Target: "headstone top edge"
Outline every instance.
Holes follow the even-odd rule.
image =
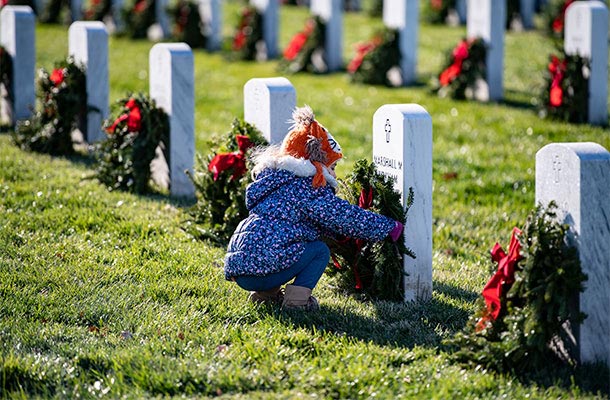
[[[607,13],[608,9],[607,7],[603,2],[596,0],[591,0],[587,1],[575,1],[570,4],[566,9],[567,14],[569,10],[573,9],[582,8],[600,10],[604,9]]]
[[[271,77],[267,78],[253,78],[249,79],[246,83],[246,85],[251,84],[262,83],[266,85],[267,86],[289,86],[293,87],[292,83],[286,78],[284,77]]]
[[[431,118],[430,114],[427,111],[424,107],[418,104],[414,103],[408,103],[406,104],[386,104],[381,106],[376,110],[375,114],[376,114],[382,111],[392,110],[403,114],[416,115],[422,117]]]
[[[192,54],[192,50],[190,46],[186,43],[182,42],[176,43],[158,43],[152,46],[150,51],[153,52],[153,50],[158,51],[163,50],[167,50],[173,52],[187,52]]]
[[[34,12],[32,8],[30,6],[24,5],[7,5],[3,7],[0,13],[7,13],[12,11],[15,14],[30,14],[34,17]]]
[[[541,148],[536,154],[537,157],[548,152],[556,151],[560,149],[563,151],[569,151],[580,158],[590,160],[610,160],[610,152],[598,143],[590,142],[570,142],[568,143],[554,143],[548,144]]]

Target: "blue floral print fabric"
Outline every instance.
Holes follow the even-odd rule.
[[[297,176],[293,172],[283,169],[267,168],[260,172],[253,183],[248,186],[246,194],[246,205],[249,211],[249,216],[239,224],[229,243],[225,260],[225,275],[227,279],[238,276],[249,275],[261,276],[271,274],[287,268],[300,258],[304,250],[304,243],[318,240],[323,234],[328,233],[372,241],[379,241],[386,237],[395,226],[395,221],[386,217],[363,209],[337,197],[333,189],[329,185],[318,188],[312,186],[312,176]]]

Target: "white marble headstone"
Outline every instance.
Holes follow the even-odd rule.
[[[432,295],[432,123],[430,115],[422,106],[415,104],[388,104],[380,107],[373,116],[373,161],[380,172],[394,179],[396,188],[401,194],[405,206],[409,187],[414,189],[414,202],[409,211],[405,231],[405,244],[415,252],[417,259],[404,258],[405,279],[405,301],[430,299]]]
[[[486,62],[486,82],[475,90],[475,98],[482,101],[497,101],[503,99],[503,75],[504,41],[506,17],[506,2],[494,0],[468,0],[467,11],[467,38],[474,38],[481,37],[487,45]]]
[[[108,34],[104,23],[97,21],[78,21],[71,24],[69,31],[69,54],[73,56],[76,62],[84,64],[86,71],[86,86],[88,111],[86,120],[80,129],[88,143],[96,142],[105,139],[105,134],[102,130],[103,121],[107,118],[109,110],[108,41]]]
[[[13,102],[11,109],[7,116],[10,123],[15,124],[18,120],[28,119],[36,104],[35,91],[35,65],[36,61],[35,40],[35,14],[29,6],[4,6],[0,12],[0,43],[6,50],[12,59],[13,67]]]
[[[151,48],[149,56],[150,80],[150,97],[156,101],[157,106],[161,108],[168,114],[170,129],[168,170],[169,168],[169,188],[172,196],[181,197],[194,197],[195,193],[193,184],[186,174],[187,170],[192,172],[193,168],[195,151],[194,124],[194,69],[192,49],[186,43],[158,43]]]
[[[610,203],[610,153],[600,145],[595,143],[554,143],[543,147],[536,153],[536,203],[545,206],[553,200],[557,203],[560,222],[570,224],[570,241],[578,250],[583,272],[589,277],[584,284],[585,290],[579,297],[580,311],[588,315],[576,334],[579,357],[581,361],[586,363],[600,361],[610,366]]]
[[[590,124],[604,125],[608,124],[608,109],[607,105],[608,93],[608,10],[605,4],[600,1],[576,1],[567,8],[565,16],[564,49],[566,54],[579,55],[590,59],[591,65],[589,80],[589,98],[588,119]]]
[[[342,0],[312,0],[310,8],[313,15],[319,17],[325,23],[326,29],[324,58],[326,62],[328,72],[336,71],[342,67],[343,63],[342,59],[343,51],[343,15]]]
[[[202,32],[207,39],[206,48],[210,51],[215,51],[221,49],[222,37],[222,0],[198,0],[198,7],[201,18],[204,24],[204,32]]]
[[[418,37],[419,0],[385,0],[383,3],[383,19],[385,26],[399,31],[399,47],[401,55],[401,63],[400,67],[402,76],[402,84],[407,85],[415,82],[417,78],[417,59]]]
[[[291,125],[292,112],[296,106],[296,92],[293,86],[289,80],[283,77],[276,77],[274,78],[254,78],[249,80],[244,86],[244,120],[254,125],[259,129],[270,144],[277,144],[281,143],[285,135],[289,132]]]
[[[276,58],[278,54],[278,43],[279,21],[279,0],[250,0],[250,4],[256,8],[263,17],[263,37],[265,45],[266,55],[268,59]]]

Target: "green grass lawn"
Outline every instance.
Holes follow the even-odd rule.
[[[609,129],[541,120],[533,107],[553,45],[541,32],[507,33],[505,45],[505,102],[486,104],[440,99],[430,92],[429,80],[439,71],[448,52],[465,33],[465,28],[422,25],[419,32],[419,84],[399,89],[351,84],[345,73],[287,76],[296,88],[298,105],[308,104],[343,147],[346,159],[337,170],[341,178],[357,159],[371,156],[372,115],[381,104],[418,102],[432,115],[434,135],[433,164],[433,244],[434,292],[430,302],[411,304],[361,300],[337,291],[331,278],[324,276],[316,290],[322,309],[315,313],[288,312],[247,303],[247,293],[223,278],[222,263],[224,249],[193,240],[182,229],[186,205],[160,194],[143,196],[107,191],[92,178],[91,160],[86,156],[58,158],[23,152],[11,144],[7,133],[0,137],[0,397],[86,397],[135,398],[165,396],[244,398],[503,398],[607,398],[608,370],[587,366],[574,371],[541,371],[539,375],[500,374],[455,364],[441,341],[463,328],[493,267],[488,254],[496,240],[507,247],[513,225],[521,226],[534,204],[535,153],[547,143],[593,141],[610,150]],[[209,137],[228,131],[234,117],[243,117],[243,86],[250,78],[279,76],[277,60],[263,63],[230,62],[222,55],[195,51],[196,150],[205,155]],[[130,92],[147,91],[149,42],[110,37],[110,97],[113,102]],[[37,26],[37,66],[48,68],[67,55],[67,26]],[[350,58],[355,43],[367,39],[382,23],[363,14],[345,14],[345,60]],[[309,14],[304,8],[282,7],[280,47],[285,46]],[[224,33],[228,37],[236,20],[237,1],[226,3]]]

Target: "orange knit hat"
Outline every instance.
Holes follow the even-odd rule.
[[[315,167],[316,171],[313,181],[313,187],[326,186],[326,181],[323,171],[323,166],[330,167],[333,163],[342,158],[342,154],[340,146],[327,129],[315,120],[315,116],[312,110],[309,106],[299,108],[295,108],[292,115],[293,127],[283,140],[280,151],[283,154],[292,156],[296,158],[308,159]]]

